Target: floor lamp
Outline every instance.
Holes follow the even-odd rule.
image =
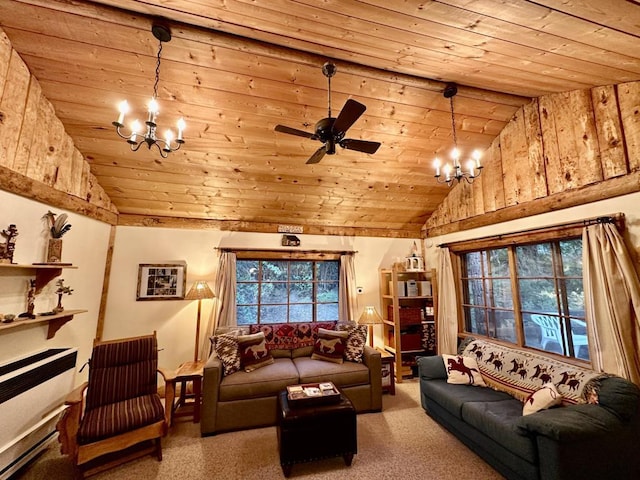
[[[201,310],[201,303],[202,299],[212,299],[216,297],[208,285],[206,281],[200,280],[194,283],[186,295],[184,300],[198,300],[197,317],[195,340],[194,362],[198,362],[200,328]]]
[[[377,324],[382,324],[383,320],[376,310],[374,306],[366,306],[358,321],[358,325],[359,324],[368,326],[369,346],[373,347],[373,326]]]

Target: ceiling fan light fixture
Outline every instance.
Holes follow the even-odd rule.
[[[455,122],[453,99],[458,92],[456,83],[447,83],[442,95],[450,100],[450,106],[452,129],[452,134],[454,146],[451,152],[451,163],[443,163],[437,156],[434,161],[435,177],[439,183],[445,183],[451,187],[454,183],[454,181],[461,182],[463,179],[470,184],[481,174],[483,167],[481,163],[482,153],[478,150],[474,150],[469,159],[465,164],[466,170],[463,170],[460,160],[461,155],[457,143],[456,127]]]
[[[156,119],[159,113],[159,108],[157,100],[157,91],[161,61],[162,43],[171,41],[171,32],[168,26],[161,23],[154,23],[152,27],[152,33],[159,42],[155,75],[155,81],[153,89],[153,95],[147,107],[148,113],[147,120],[145,121],[146,131],[141,133],[142,125],[137,119],[132,122],[129,135],[123,133],[125,115],[129,114],[130,108],[126,100],[121,101],[118,106],[119,114],[118,119],[112,123],[118,135],[127,141],[132,151],[137,151],[144,143],[150,150],[155,144],[162,158],[167,158],[168,153],[178,150],[185,142],[183,136],[186,124],[182,117],[176,122],[177,134],[174,141],[174,134],[172,130],[166,130],[164,139],[156,137],[157,126]]]

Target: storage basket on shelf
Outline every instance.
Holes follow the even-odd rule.
[[[416,325],[421,323],[421,309],[416,307],[401,307],[399,310],[400,326]],[[388,305],[388,320],[392,322],[394,321],[393,305]]]

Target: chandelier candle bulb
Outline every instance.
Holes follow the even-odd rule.
[[[166,147],[164,148],[168,151],[170,151],[171,147],[171,142],[173,139],[173,134],[171,130],[167,130],[165,133]]]
[[[118,125],[123,125],[125,115],[129,112],[129,106],[127,101],[125,100],[124,100],[119,103],[119,116],[117,122]]]
[[[436,157],[434,162],[434,166],[436,170],[436,175],[434,176],[439,177],[440,175],[440,169],[441,163],[439,159],[439,158]]]
[[[184,119],[180,118],[177,123],[178,133],[177,138],[177,142],[179,143],[183,142],[183,129],[184,131],[186,125]]]

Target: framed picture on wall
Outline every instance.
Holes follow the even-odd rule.
[[[152,264],[139,264],[136,301],[149,300],[183,300],[185,295],[186,277],[186,262],[178,263]]]

